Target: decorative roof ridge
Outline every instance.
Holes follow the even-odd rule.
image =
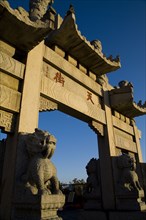
[[[137,117],[142,115],[146,115],[146,101],[143,105],[141,99],[137,104],[133,99],[133,86],[130,82],[123,80],[119,82],[119,86],[114,88],[109,92],[110,94],[111,107],[115,110],[124,115],[127,117],[132,118]]]
[[[34,22],[29,19],[29,13],[22,8],[23,7],[18,7],[18,9],[12,9],[7,1],[0,1],[0,17],[1,15],[0,24],[0,37],[3,41],[8,43],[9,44],[13,47],[22,51],[27,52],[29,51],[41,42],[48,34],[48,33],[54,29],[54,25],[53,21],[47,19],[45,23],[40,20]]]
[[[141,102],[141,99],[137,104],[136,102],[133,102],[133,106],[144,113],[145,115],[146,113],[146,102],[145,100],[144,104],[140,105],[140,103],[139,102]]]
[[[44,22],[40,20],[35,21],[35,22],[31,20],[30,21],[29,14],[23,7],[19,7],[15,9],[11,8],[10,4],[8,3],[10,2],[3,0],[5,1],[0,1],[0,5],[4,8],[12,15],[18,19],[19,21],[23,22],[28,25],[36,28],[46,28],[50,27],[50,26],[49,22]]]
[[[72,18],[74,25],[75,30],[79,37],[96,53],[103,59],[110,64],[114,64],[112,63],[118,64],[116,63],[120,64],[121,67],[120,60],[118,57],[118,55],[115,59],[111,60],[112,59],[112,55],[109,56],[111,57],[106,58],[105,54],[102,53],[102,50],[101,52],[99,47],[99,49],[97,48],[96,47],[94,43],[92,44],[91,42],[95,41],[93,42],[97,43],[95,42],[99,40],[94,40],[90,42],[84,35],[83,36],[81,32],[78,28],[78,25],[76,23],[76,18],[75,13],[71,12],[73,11],[70,12],[70,9],[67,13],[67,14],[64,19],[60,27],[59,28],[59,29],[62,28],[62,27],[66,21],[68,19]],[[117,58],[117,62],[116,60]],[[69,12],[71,13],[68,13]]]
[[[78,26],[76,23],[76,18],[75,13],[74,13],[71,11],[69,11],[63,20],[61,24],[58,28],[51,32],[49,34],[46,40],[46,45],[47,43],[50,47],[53,44],[55,44],[59,46],[67,52],[69,52],[75,59],[76,57],[73,52],[73,46],[75,46],[76,47],[84,43],[84,50],[86,50],[86,55],[88,55],[94,57],[94,65],[92,65],[93,73],[94,71],[94,69],[98,67],[96,66],[100,64],[106,63],[107,64],[106,67],[109,71],[103,71],[103,73],[99,75],[105,74],[105,73],[113,71],[121,67],[121,65],[120,60],[118,56],[114,59],[111,56],[107,58],[103,53],[102,50],[102,46],[99,46],[99,42],[101,43],[100,41],[96,40],[92,41],[91,42],[86,39],[86,37],[81,34],[81,31],[79,31]],[[69,48],[66,47],[68,41],[72,39],[75,39],[71,41],[73,45],[72,47],[71,43]],[[63,33],[64,35],[63,37],[66,38],[66,42],[62,42],[62,37]],[[75,40],[78,41],[80,43],[77,45],[78,44],[75,45]],[[84,61],[81,57],[81,62],[83,66]],[[70,37],[68,32],[72,33],[72,36],[70,33]],[[110,68],[111,66],[111,70],[109,70]],[[104,65],[103,69],[105,67]]]

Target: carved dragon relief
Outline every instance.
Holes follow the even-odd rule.
[[[139,116],[144,115],[146,114],[146,101],[143,105],[142,102],[143,101],[140,101],[136,104],[133,99],[133,87],[132,83],[131,83],[127,81],[123,80],[119,82],[119,86],[117,87],[116,87],[109,92],[110,94],[111,107],[115,110],[121,113],[127,117],[132,118]]]

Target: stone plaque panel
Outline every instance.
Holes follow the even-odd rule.
[[[77,68],[62,57],[60,56],[48,47],[45,47],[44,59],[45,61],[46,62],[60,69],[59,71],[65,72],[70,78],[72,78],[79,83],[83,85],[90,90],[96,94],[102,96],[102,89],[100,85],[96,82],[92,80],[89,76],[86,75],[81,71]]]
[[[63,73],[56,71],[55,75],[50,73],[50,78],[44,76],[42,77],[41,88],[41,93],[47,97],[52,99],[84,114],[104,124],[106,123],[105,120],[105,114],[104,110],[101,109],[99,101],[99,97],[92,92],[75,82],[63,74]]]

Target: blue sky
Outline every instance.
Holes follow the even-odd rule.
[[[146,99],[146,1],[142,0],[121,0],[117,1],[107,0],[55,0],[53,6],[57,12],[63,17],[64,17],[69,7],[70,3],[72,3],[74,7],[76,16],[76,22],[81,33],[90,41],[95,39],[99,39],[102,42],[103,52],[108,56],[112,54],[113,56],[120,55],[121,62],[122,66],[120,70],[108,74],[110,84],[114,86],[118,84],[118,82],[124,79],[133,83],[134,89],[134,99],[137,103],[141,99],[143,103]],[[89,127],[86,123],[65,114],[57,111],[40,113],[39,118],[39,128],[44,129],[55,135],[58,141],[56,151],[52,159],[58,170],[58,176],[61,181],[66,182],[70,181],[76,177],[80,179],[82,178],[86,179],[86,174],[85,167],[88,161],[93,157],[98,158],[97,136]],[[140,116],[142,117],[135,118],[137,126],[142,132],[141,144],[144,161],[146,161],[146,116]],[[21,6],[28,10],[28,0],[8,0],[12,8],[19,6]]]

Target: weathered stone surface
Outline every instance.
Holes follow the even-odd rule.
[[[146,205],[144,201],[144,190],[142,186],[140,178],[138,178],[142,175],[139,175],[138,170],[136,164],[136,160],[134,156],[123,153],[123,154],[119,156],[116,158],[116,162],[114,165],[114,175],[116,170],[115,180],[115,184],[116,202],[116,209],[119,210],[128,210],[126,211],[135,210],[139,210],[141,211],[146,210]],[[117,165],[117,172],[116,169],[116,163]]]
[[[32,219],[36,220],[39,219],[46,220],[44,219],[52,220],[53,218],[60,220],[57,214],[57,210],[63,206],[65,202],[65,197],[62,193],[59,188],[59,183],[55,166],[50,160],[55,150],[56,146],[56,138],[48,132],[37,129],[36,128],[34,133],[21,133],[19,136],[19,142],[17,154],[16,172],[15,191],[15,195],[13,201],[15,208],[12,219],[22,219],[28,220]]]
[[[52,162],[50,160],[55,150],[56,146],[56,138],[52,135],[46,131],[38,130],[40,129],[35,129],[34,133],[25,134],[21,136],[20,137],[20,144],[19,144],[22,149],[22,151],[19,151],[18,167],[17,178],[21,179],[23,185],[25,183],[24,187],[27,193],[34,195],[42,195],[47,194],[45,195],[54,194],[58,194],[60,193],[59,188],[59,183],[57,177],[56,169]],[[25,170],[22,169],[22,165],[21,163],[23,157],[23,167],[26,162],[30,165],[26,165]],[[23,150],[24,153],[26,157],[24,158],[21,154]]]
[[[34,21],[36,21],[42,19],[46,13],[48,8],[48,6],[52,4],[54,0],[42,0],[44,1],[36,0],[30,0],[30,15],[29,15],[31,20]]]
[[[120,128],[121,130],[126,132],[132,135],[134,135],[133,127],[130,125],[126,123],[114,116],[112,116],[113,126],[117,128]]]
[[[90,77],[84,74],[78,69],[74,66],[72,65],[66,60],[61,57],[48,47],[45,47],[44,57],[45,61],[52,64],[58,69],[58,66],[60,71],[64,72],[79,83],[79,84],[83,84],[85,86],[90,90],[94,92],[95,92],[96,95],[102,96],[102,89],[100,85],[92,80]]]
[[[62,50],[62,49],[55,45],[53,45],[52,48],[54,51],[62,57],[64,58],[65,56],[65,51]]]
[[[14,203],[15,205],[15,211],[13,214],[12,220],[18,220],[16,219],[27,220],[31,220],[29,219],[38,220],[61,220],[63,219],[57,215],[57,213],[58,209],[62,208],[65,202],[65,197],[62,193],[62,195],[44,195],[36,197],[32,196],[24,196],[18,199],[15,199]]]
[[[4,18],[0,20],[0,36],[2,40],[9,43],[13,46],[23,51],[27,51],[27,52],[33,48],[40,42],[41,42],[48,33],[53,30],[54,26],[54,23],[50,22],[43,22],[39,21],[37,22],[33,22],[29,19],[29,15],[27,11],[25,11],[22,7],[18,7],[18,9],[12,9],[7,1],[0,1],[0,15]]]
[[[15,124],[15,119],[16,119],[14,114],[12,113],[1,110],[0,111],[0,127],[1,127],[3,131],[8,132],[14,132]]]
[[[19,125],[19,129],[18,127],[19,132],[33,132],[36,127],[38,127],[38,118],[40,95],[41,74],[43,60],[44,46],[44,42],[41,42],[41,43],[28,53],[27,60],[27,65],[25,71],[25,78],[23,84],[23,90],[21,104],[20,118]]]
[[[111,107],[121,113],[127,117],[132,118],[139,116],[144,115],[146,114],[146,107],[144,103],[142,106],[142,103],[136,104],[133,99],[133,85],[129,82],[122,80],[124,81],[119,82],[119,87],[116,88],[110,91],[110,93]]]
[[[77,67],[78,62],[77,61],[77,60],[72,57],[68,55],[67,60],[76,67]]]
[[[18,77],[19,79],[23,79],[24,75],[24,71],[25,65],[17,61],[6,54],[0,51],[0,69],[7,72],[12,75]]]
[[[101,188],[100,181],[99,164],[99,160],[92,158],[88,163],[86,167],[86,171],[88,176],[86,183],[86,188],[84,192],[84,196],[85,200],[84,209],[87,210],[100,210],[101,208]]]
[[[5,86],[11,89],[18,91],[19,87],[19,80],[5,73],[0,71],[0,84]]]
[[[5,53],[9,56],[12,57],[15,53],[15,48],[9,45],[3,41],[0,40],[0,51],[4,52]]]
[[[54,31],[49,34],[46,42],[49,46],[53,44],[59,45],[60,46],[72,56],[86,67],[96,74],[98,76],[102,75],[109,72],[117,70],[121,65],[120,66],[120,61],[116,59],[110,59],[106,58],[100,50],[95,49],[93,45],[88,41],[87,41],[85,37],[81,35],[80,31],[78,30],[77,25],[75,21],[75,17],[74,13],[68,13],[68,14],[63,21],[59,29],[58,29]]]
[[[122,149],[124,149],[128,151],[130,151],[136,153],[137,153],[137,150],[136,143],[128,139],[121,136],[122,135],[117,135],[116,133],[115,138],[115,142],[116,146]]]
[[[105,117],[104,112],[100,107],[99,101],[98,100],[94,93],[90,92],[84,88],[80,85],[76,84],[75,82],[71,82],[71,80],[64,75],[62,74],[60,75],[64,78],[61,79],[64,80],[60,83],[59,81],[58,83],[54,80],[52,80],[44,76],[42,79],[41,86],[41,93],[47,97],[57,101],[60,103],[70,107],[70,108],[96,120],[101,122],[101,123],[105,124]],[[65,81],[63,86],[62,82]],[[60,72],[55,72],[58,73]]]
[[[20,108],[20,104],[21,96],[20,92],[18,92],[3,85],[0,85],[0,104],[1,108],[2,108],[15,112],[19,112]]]
[[[89,123],[90,128],[93,129],[94,132],[99,135],[104,136],[104,125],[100,123],[93,120],[91,121],[93,122]]]
[[[43,111],[56,110],[58,109],[58,105],[55,103],[43,97],[40,97],[40,104],[39,111]]]

